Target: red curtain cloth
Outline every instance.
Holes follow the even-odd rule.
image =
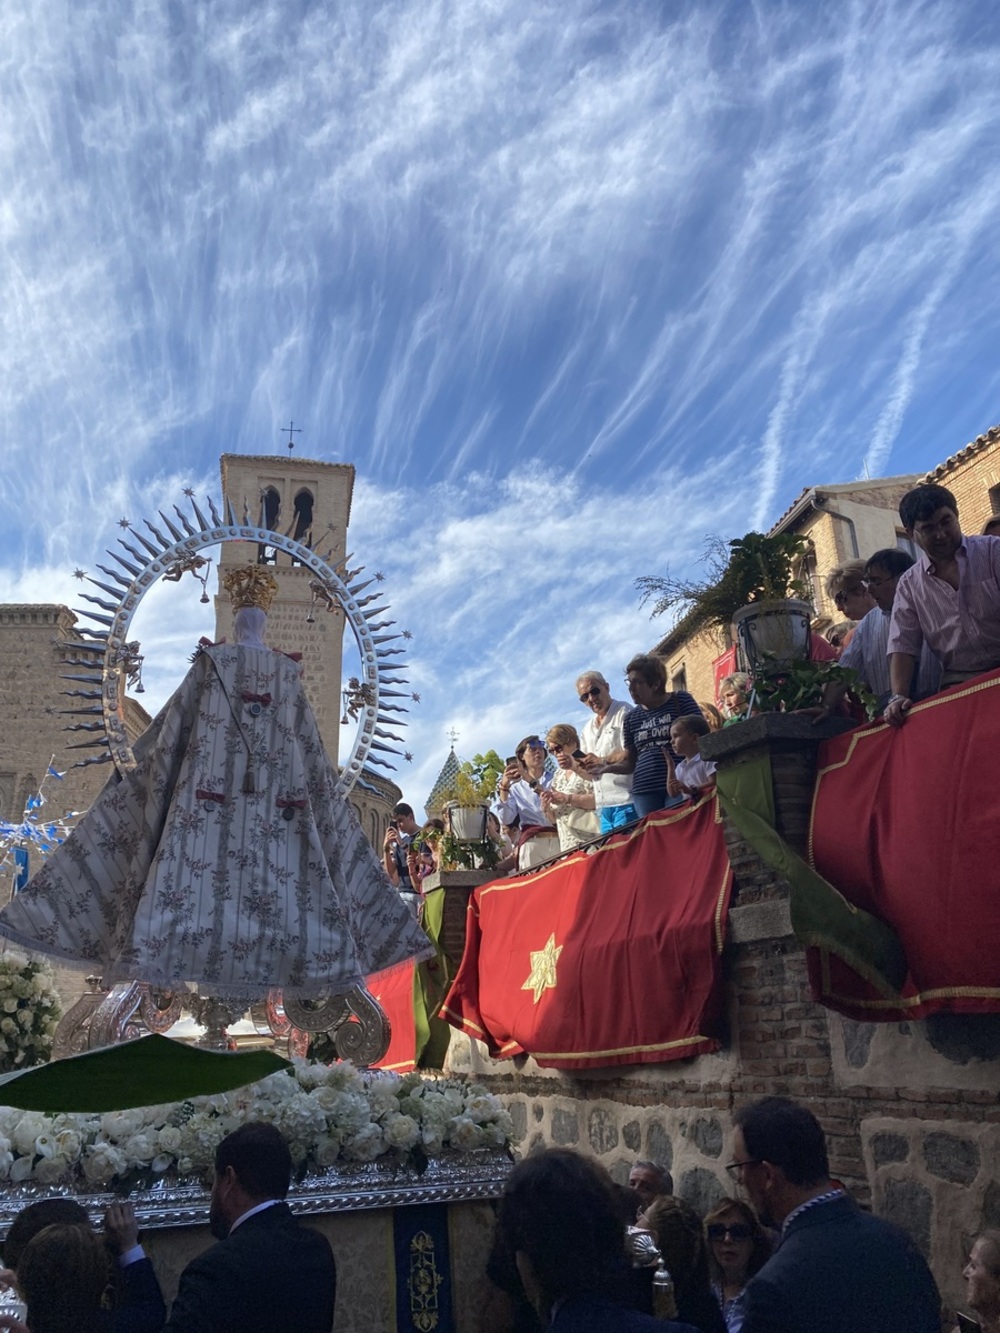
[[[369,983],[373,995],[385,1011],[391,1026],[390,1045],[384,1057],[375,1063],[375,1067],[403,1074],[416,1068],[416,1031],[414,1005],[415,966],[411,960]]]
[[[649,816],[635,831],[614,836],[596,852],[576,854],[546,870],[481,886],[470,901],[464,958],[441,1014],[453,1025],[485,1042],[493,1056],[510,1057],[527,1051],[542,1066],[575,1069],[666,1061],[717,1049],[715,1030],[721,998],[720,971],[724,927],[732,878],[714,795],[696,805]]]
[[[1000,817],[996,778],[1000,739],[1000,671],[917,704],[903,728],[894,731],[883,723],[851,732],[821,746],[811,825],[810,853],[814,867],[850,901],[888,922],[900,937],[910,972],[899,1003],[879,995],[866,980],[824,951],[810,949],[808,958],[813,997],[845,1014],[865,1021],[897,1021],[942,1011],[980,1013],[1000,1011]]]

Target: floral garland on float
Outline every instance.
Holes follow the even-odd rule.
[[[0,1074],[42,1063],[50,1058],[55,1034],[62,1010],[53,970],[46,962],[10,951],[0,954]]]
[[[0,1107],[0,1180],[12,1184],[62,1185],[84,1193],[108,1188],[116,1192],[147,1191],[164,1181],[197,1184],[212,1164],[217,1143],[245,1121],[274,1123],[288,1141],[299,1182],[347,1166],[383,1160],[422,1174],[430,1160],[443,1154],[508,1149],[513,1137],[512,1121],[499,1099],[480,1086],[453,1079],[359,1071],[346,1061],[331,1066],[303,1061],[236,1091],[177,1103],[96,1114],[55,1114]]]

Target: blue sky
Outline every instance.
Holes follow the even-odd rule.
[[[74,602],[73,567],[92,567],[122,514],[142,516],[190,486],[217,494],[219,452],[280,452],[282,423],[295,418],[300,452],[358,467],[351,547],[383,572],[399,620],[413,630],[413,766],[400,774],[408,795],[422,800],[457,728],[462,754],[493,744],[504,753],[521,734],[579,716],[572,683],[581,667],[600,666],[610,678],[660,631],[637,606],[634,576],[695,565],[705,536],[770,524],[804,485],[929,468],[999,420],[1000,20],[992,3],[622,3],[458,1],[181,4],[4,0],[0,7],[0,246],[3,469],[0,479],[0,598]],[[195,599],[143,632],[154,704],[175,684],[202,623]]]

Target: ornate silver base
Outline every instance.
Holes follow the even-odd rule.
[[[283,1000],[281,990],[272,988],[264,1002],[196,995],[185,992],[160,992],[141,982],[121,982],[106,990],[97,976],[87,976],[88,990],[61,1019],[55,1034],[52,1059],[57,1059],[130,1040],[149,1032],[167,1032],[187,1009],[206,1030],[198,1044],[213,1049],[229,1049],[232,1044],[226,1028],[248,1012],[259,1034],[283,1042],[289,1057],[305,1058],[312,1035],[328,1033],[339,1058],[348,1059],[360,1067],[370,1066],[383,1057],[391,1040],[391,1028],[387,1015],[367,989],[359,986],[347,994],[319,1001]]]

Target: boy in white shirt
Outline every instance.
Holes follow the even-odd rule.
[[[677,763],[668,789],[671,795],[685,795],[697,798],[705,787],[714,785],[715,763],[700,758],[699,741],[701,737],[709,734],[710,728],[702,715],[689,715],[678,718],[671,726],[671,743],[676,753],[681,756],[681,761]]]

